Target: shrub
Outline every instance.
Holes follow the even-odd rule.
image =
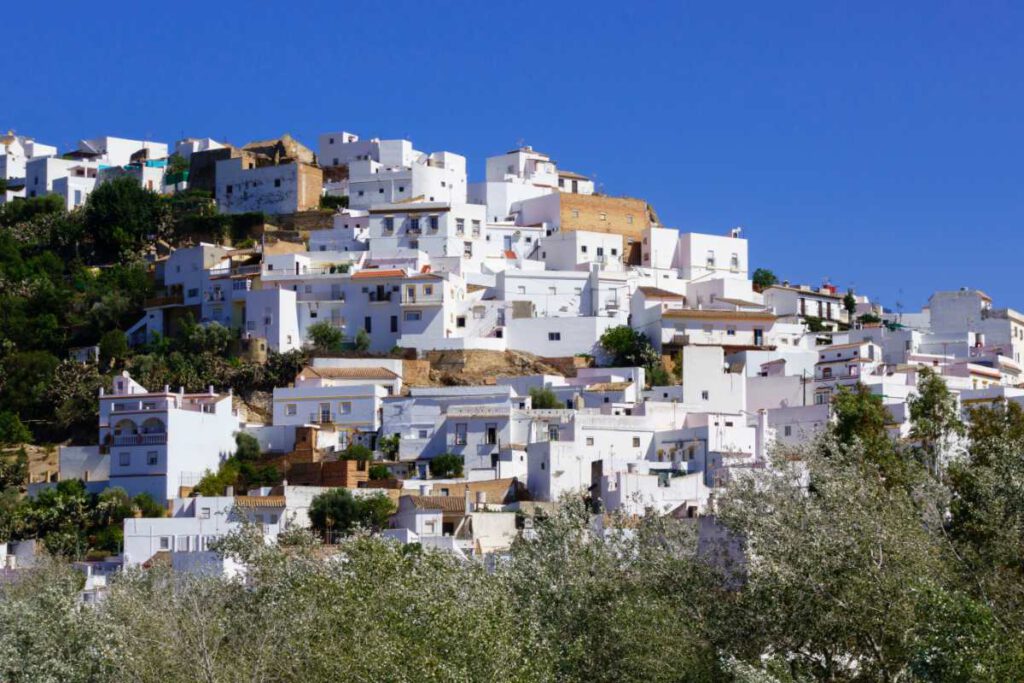
[[[445,453],[434,458],[429,461],[429,470],[432,477],[437,478],[442,478],[461,477],[463,474],[463,460],[462,456],[449,453]]]

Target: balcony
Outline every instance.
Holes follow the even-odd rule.
[[[113,436],[111,442],[113,446],[121,447],[138,446],[163,445],[167,443],[167,433],[156,433],[138,434],[132,434]]]
[[[420,306],[439,306],[443,305],[443,297],[439,294],[426,295],[418,294],[410,294],[403,292],[401,300],[401,305]]]
[[[368,300],[372,303],[383,303],[392,301],[392,291],[372,291],[368,293]]]
[[[144,308],[158,308],[174,306],[180,306],[184,304],[184,295],[180,292],[175,293],[166,293],[162,295],[149,298],[144,301]]]
[[[326,412],[315,412],[309,414],[308,424],[327,425],[334,424],[334,420],[331,414]]]

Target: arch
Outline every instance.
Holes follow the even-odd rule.
[[[166,427],[163,421],[154,417],[150,417],[143,422],[141,428],[141,433],[146,434],[162,434],[166,433]]]
[[[114,426],[113,432],[115,436],[123,436],[134,435],[138,433],[138,430],[135,422],[130,419],[124,418],[117,422]]]

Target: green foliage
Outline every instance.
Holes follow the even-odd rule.
[[[463,460],[462,456],[450,453],[444,453],[429,460],[428,464],[431,477],[438,478],[444,478],[461,477],[463,474]]]
[[[343,208],[347,208],[349,203],[349,198],[346,196],[324,195],[320,197],[320,209],[327,209],[336,211]]]
[[[347,534],[357,527],[376,529],[383,528],[394,509],[392,502],[386,495],[378,494],[367,496],[354,497],[347,488],[335,488],[316,496],[310,504],[309,515],[313,529],[331,541],[336,534]]]
[[[879,477],[891,487],[907,487],[918,474],[916,465],[911,456],[898,446],[889,435],[887,428],[893,421],[880,396],[872,393],[865,385],[858,383],[852,390],[842,386],[832,399],[833,421],[828,431],[833,440],[823,442],[826,453],[839,459],[858,458],[858,464],[869,474]]]
[[[387,480],[391,478],[391,474],[387,466],[380,464],[375,464],[370,466],[369,471],[369,479],[374,481]]]
[[[157,503],[149,493],[144,492],[136,495],[132,500],[133,505],[144,518],[156,518],[165,516],[166,509]]]
[[[809,332],[814,333],[820,332],[825,330],[827,326],[825,324],[822,318],[813,316],[803,315],[802,317],[807,326]]]
[[[852,290],[848,290],[843,298],[843,306],[850,316],[852,317],[856,311],[857,303],[855,296]]]
[[[127,358],[129,349],[126,335],[121,331],[117,329],[111,329],[102,335],[99,342],[99,358],[101,363],[107,367],[113,367],[118,361],[122,361]]]
[[[156,238],[161,237],[170,226],[170,211],[162,198],[152,191],[142,188],[134,178],[124,176],[99,185],[87,199],[84,214],[84,221],[86,232],[94,238],[97,256],[107,262],[129,259],[137,256]]]
[[[364,445],[356,443],[350,443],[341,454],[342,459],[364,462],[369,462],[373,457],[373,453],[371,449]]]
[[[312,343],[315,350],[319,352],[337,352],[342,350],[343,346],[343,333],[339,328],[326,321],[322,321],[309,326],[307,332],[309,339]]]
[[[45,351],[25,351],[9,354],[2,362],[3,379],[0,388],[0,403],[6,410],[18,414],[23,420],[46,419],[53,410],[49,400],[50,386],[59,362],[56,357]]]
[[[965,435],[965,428],[960,419],[956,398],[948,389],[942,377],[929,368],[923,368],[919,373],[917,388],[918,392],[907,400],[911,424],[910,437],[918,441],[918,448],[921,461],[933,474],[937,474],[940,462],[949,458],[953,438]]]
[[[17,414],[9,411],[2,411],[0,414],[0,445],[13,445],[32,442],[32,435],[28,428],[22,423]]]
[[[378,442],[378,447],[386,460],[397,460],[400,447],[400,433],[391,434],[393,435],[381,437]]]
[[[369,333],[361,327],[357,332],[354,339],[353,347],[356,351],[364,353],[369,350],[371,343],[371,339]]]
[[[166,174],[171,175],[178,174],[190,170],[190,161],[177,154],[169,156],[166,170]]]
[[[881,318],[878,316],[871,313],[866,313],[857,317],[857,321],[863,324],[875,324],[881,322]]]
[[[755,291],[761,292],[773,285],[778,283],[777,277],[771,270],[763,268],[757,268],[752,275],[752,284]]]
[[[221,463],[216,472],[206,471],[193,490],[194,494],[205,496],[223,496],[228,486],[232,487],[238,495],[252,488],[279,485],[282,479],[280,472],[275,466],[262,462],[262,453],[257,439],[249,434],[240,431],[236,436],[236,453]]]
[[[628,326],[624,325],[610,328],[603,333],[599,341],[600,346],[610,358],[612,365],[623,367],[641,367],[650,368],[659,362],[658,354],[653,348],[647,336]]]
[[[550,388],[544,387],[533,387],[529,389],[529,395],[531,399],[531,406],[535,409],[556,409],[562,407],[560,402],[555,394]]]

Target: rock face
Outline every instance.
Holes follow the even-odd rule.
[[[493,384],[496,378],[504,376],[518,376],[534,374],[545,374],[562,376],[563,372],[547,362],[531,354],[514,351],[460,350],[456,351],[435,351],[425,354],[431,365],[429,377],[431,386],[459,386]]]

